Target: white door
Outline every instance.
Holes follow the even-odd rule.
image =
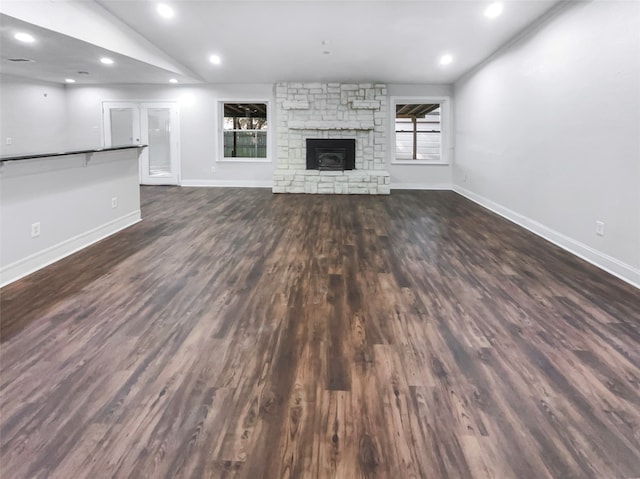
[[[179,124],[177,104],[166,102],[140,103],[141,137],[142,143],[149,146],[142,151],[140,158],[141,178],[141,184],[168,185],[179,185]]]
[[[110,102],[103,102],[104,140],[104,147],[137,144],[143,144],[148,146],[141,150],[139,158],[140,183],[146,185],[179,185],[179,121],[177,104],[172,102]]]
[[[129,102],[103,102],[104,147],[110,147],[136,144],[140,144],[140,123],[139,108],[137,103]]]

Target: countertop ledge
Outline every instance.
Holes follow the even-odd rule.
[[[108,151],[112,151],[130,149],[139,149],[147,147],[149,145],[122,145],[120,146],[116,146],[101,148],[89,149],[73,150],[57,152],[28,154],[7,156],[0,156],[0,162],[15,161],[32,159],[63,156],[79,154],[90,154]]]

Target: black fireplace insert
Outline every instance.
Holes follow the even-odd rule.
[[[355,169],[355,139],[306,139],[307,153],[307,169],[312,169],[334,171],[351,170]]]

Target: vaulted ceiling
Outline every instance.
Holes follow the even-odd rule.
[[[61,83],[66,77],[87,83],[164,83],[173,77],[181,83],[272,83],[280,81],[376,81],[391,83],[452,83],[559,3],[555,0],[506,0],[500,17],[489,19],[483,13],[491,1],[319,0],[252,1],[238,0],[165,0],[175,14],[169,19],[157,13],[158,2],[149,0],[112,0],[82,1],[2,0],[0,8],[2,72]],[[18,31],[30,32],[37,41],[22,45],[12,37]],[[115,63],[107,67],[98,63],[101,56],[110,56]],[[446,66],[439,63],[444,54],[451,54],[452,62]],[[215,54],[221,58],[220,65],[211,64],[209,57]],[[9,58],[29,58],[34,62],[10,62]]]

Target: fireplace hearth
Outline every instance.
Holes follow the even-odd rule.
[[[306,139],[307,152],[306,165],[308,170],[337,171],[351,170],[355,169],[355,139]]]

